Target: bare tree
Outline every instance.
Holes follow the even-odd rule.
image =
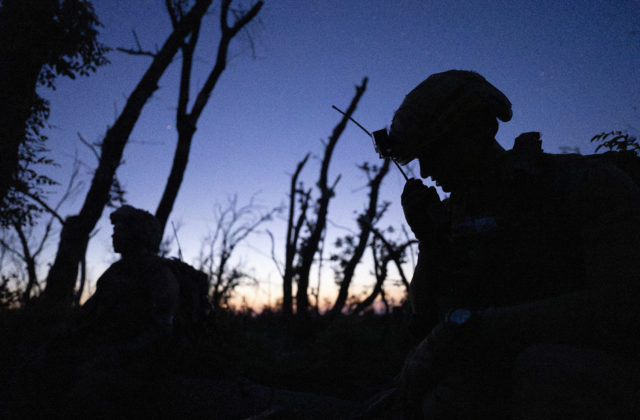
[[[7,234],[0,239],[0,244],[5,250],[14,254],[25,266],[27,282],[19,302],[23,305],[27,304],[31,297],[33,290],[40,285],[37,272],[39,263],[38,258],[45,248],[53,232],[54,226],[58,221],[60,225],[64,225],[64,221],[58,212],[59,208],[71,197],[77,193],[79,185],[77,181],[77,177],[79,172],[79,161],[76,159],[74,163],[72,173],[69,179],[66,189],[54,207],[51,207],[37,195],[30,195],[28,192],[28,197],[35,201],[43,210],[49,214],[49,218],[41,231],[31,224],[25,224],[17,222],[12,223],[11,227],[16,235],[14,242]]]
[[[380,230],[372,227],[373,238],[370,245],[374,266],[374,274],[376,281],[372,290],[368,296],[363,300],[355,305],[355,308],[350,312],[353,314],[358,314],[364,311],[372,305],[378,296],[384,297],[384,292],[383,285],[388,276],[388,265],[392,262],[395,264],[401,283],[405,286],[407,295],[409,286],[403,267],[406,257],[407,250],[418,241],[414,239],[408,239],[400,242],[388,240]],[[385,301],[385,306],[389,305]]]
[[[387,277],[388,273],[388,265],[390,261],[390,257],[389,254],[385,255],[380,255],[381,248],[378,243],[378,239],[374,237],[370,245],[374,266],[374,276],[376,280],[373,288],[370,294],[362,301],[356,304],[351,314],[358,314],[369,308],[374,302],[377,297],[383,290],[383,284]]]
[[[246,205],[238,207],[237,196],[232,196],[225,207],[218,205],[215,210],[215,227],[203,242],[201,248],[199,269],[208,275],[210,282],[212,304],[215,309],[226,306],[234,290],[244,282],[254,280],[240,265],[230,266],[230,261],[236,248],[251,235],[255,233],[260,226],[271,219],[278,208],[265,212],[261,212],[252,200]]]
[[[90,235],[97,223],[108,201],[115,173],[121,161],[124,148],[145,104],[157,87],[158,81],[187,37],[198,25],[213,0],[196,0],[195,4],[174,29],[161,48],[155,55],[151,64],[129,97],[124,107],[113,126],[109,128],[101,145],[100,162],[93,178],[82,208],[78,214],[67,218],[62,230],[55,260],[48,274],[44,302],[47,307],[68,307],[72,302],[74,287],[78,271],[78,266],[86,250]]]
[[[350,250],[348,259],[341,260],[342,270],[339,282],[340,286],[338,295],[335,303],[330,312],[331,316],[338,315],[343,309],[348,297],[348,291],[356,268],[361,260],[368,243],[372,228],[384,213],[390,203],[385,203],[381,206],[378,205],[379,190],[383,179],[388,172],[390,164],[390,159],[385,159],[383,165],[379,168],[375,166],[371,167],[366,163],[359,167],[366,175],[368,179],[369,193],[369,200],[367,208],[364,213],[360,214],[357,219],[359,229],[358,240]]]
[[[415,260],[416,246],[419,242],[408,234],[405,225],[402,226],[403,241],[399,240],[393,241],[387,240],[385,236],[382,232],[375,228],[372,231],[375,236],[380,240],[397,269],[401,283],[405,288],[406,293],[408,296],[410,286],[408,278],[404,272],[403,266],[408,253],[411,261],[410,265],[415,268]]]
[[[326,226],[327,215],[330,199],[333,197],[336,185],[339,181],[340,175],[329,186],[328,179],[328,169],[334,149],[349,119],[355,110],[360,99],[366,89],[367,81],[365,76],[360,86],[356,86],[356,92],[347,110],[333,131],[326,144],[317,185],[321,196],[317,200],[315,212],[315,220],[307,220],[307,226],[310,234],[304,238],[298,250],[299,264],[296,270],[296,276],[298,284],[296,298],[296,315],[303,317],[308,314],[309,303],[308,296],[309,277],[311,268]]]
[[[309,203],[311,195],[311,189],[305,189],[303,183],[298,184],[298,178],[310,155],[309,152],[298,164],[292,177],[289,198],[287,225],[287,229],[285,241],[285,258],[284,269],[280,271],[283,279],[283,294],[282,309],[283,315],[288,316],[292,315],[293,311],[293,290],[292,285],[296,270],[294,262],[297,253],[301,230],[306,220]],[[296,203],[298,204],[299,210],[296,218]],[[276,259],[274,258],[278,267],[279,265]]]
[[[178,194],[187,164],[192,140],[195,133],[198,120],[210,98],[212,92],[226,66],[229,44],[239,31],[255,18],[263,5],[263,1],[258,1],[246,13],[229,9],[233,0],[223,0],[221,4],[220,17],[221,38],[218,45],[216,61],[205,82],[198,93],[190,111],[187,110],[191,85],[193,58],[194,51],[198,41],[200,29],[200,20],[196,23],[187,40],[181,45],[182,57],[182,64],[176,120],[178,139],[172,167],[161,199],[155,214],[164,229]],[[179,0],[165,0],[174,29],[185,19],[184,2]],[[235,17],[235,22],[229,27],[228,18],[230,10]]]

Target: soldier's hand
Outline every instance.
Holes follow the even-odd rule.
[[[433,239],[439,223],[438,216],[443,212],[441,203],[439,197],[435,188],[425,186],[421,180],[412,178],[407,181],[401,196],[401,202],[407,223],[418,240],[429,240]]]
[[[420,344],[419,343],[405,362],[401,376],[401,384],[402,388],[414,391],[419,390],[423,392],[434,386],[439,381],[441,372],[437,371],[441,367],[439,362],[445,357],[454,344],[458,326],[450,323],[443,322],[437,325],[425,339]]]
[[[441,403],[450,404],[449,398],[456,399],[462,397],[461,391],[467,375],[473,375],[473,367],[469,365],[477,348],[474,344],[476,333],[474,326],[470,331],[468,325],[460,325],[448,321],[444,321],[434,327],[430,334],[417,346],[407,359],[400,376],[399,388],[404,400],[405,407],[409,412],[418,413],[425,409],[426,401],[436,393],[439,397],[437,406]],[[429,409],[438,412],[445,407],[434,406]],[[424,418],[432,418],[430,415]]]

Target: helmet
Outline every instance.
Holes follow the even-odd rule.
[[[138,209],[128,205],[124,205],[111,213],[110,218],[112,224],[116,224],[120,223],[125,224],[127,229],[130,230],[134,237],[137,245],[144,247],[152,252],[157,253],[162,239],[162,227],[156,217],[144,210]]]
[[[445,72],[433,74],[410,92],[395,113],[388,136],[388,140],[391,158],[404,165],[420,155],[454,128],[458,126],[472,115],[480,111],[487,112],[494,118],[498,118],[505,122],[512,118],[511,104],[507,97],[477,73],[470,71],[450,70]]]

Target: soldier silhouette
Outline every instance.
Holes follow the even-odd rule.
[[[453,70],[432,75],[408,94],[396,112],[386,140],[390,156],[402,165],[417,158],[422,178],[430,177],[451,195],[442,203],[434,188],[427,187],[418,179],[409,179],[401,196],[406,220],[420,242],[420,254],[411,284],[412,328],[419,343],[407,359],[395,396],[401,399],[399,416],[410,418],[505,418],[534,419],[637,418],[639,381],[637,353],[640,312],[638,307],[640,264],[640,189],[623,171],[597,156],[543,154],[539,132],[519,135],[512,150],[504,150],[495,139],[499,120],[511,120],[511,104],[505,95],[475,72]]]
[[[118,417],[124,413],[145,415],[153,411],[151,394],[158,394],[163,378],[167,372],[166,351],[171,342],[174,320],[178,312],[180,295],[178,280],[165,260],[157,255],[162,233],[159,222],[148,212],[125,205],[111,213],[113,248],[122,258],[111,265],[98,279],[95,293],[82,307],[76,320],[65,327],[39,348],[29,362],[29,371],[21,381],[26,383],[25,396],[33,395],[22,406],[16,407],[15,412],[30,416],[53,410],[59,415],[74,417]]]
[[[170,337],[179,304],[179,283],[172,271],[157,254],[162,234],[159,222],[148,212],[124,205],[111,214],[111,221],[114,227],[112,236],[114,251],[121,254],[122,258],[110,266],[97,281],[96,293],[83,305],[83,327],[89,329],[89,334],[99,336],[100,340],[121,346],[124,351],[145,347],[157,341]]]

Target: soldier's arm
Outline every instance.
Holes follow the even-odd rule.
[[[638,311],[638,302],[640,298],[640,287],[628,288],[616,286],[592,289],[512,307],[490,309],[476,314],[476,327],[472,333],[477,345],[492,348],[499,353],[514,357],[527,346],[535,344],[559,344],[605,350],[625,354],[636,351],[638,343],[637,331],[640,331],[640,315]]]
[[[412,313],[412,317],[410,327],[411,333],[417,338],[423,338],[439,321],[437,313],[437,287],[442,271],[439,266],[437,255],[438,251],[436,244],[420,241],[418,259],[410,284],[409,297]]]
[[[436,303],[437,287],[442,271],[442,254],[446,252],[443,242],[443,232],[447,217],[445,207],[441,202],[436,191],[433,187],[426,187],[419,179],[409,179],[406,184],[401,197],[401,201],[406,221],[416,237],[420,241],[418,259],[411,281],[409,295],[412,313],[412,319],[410,327],[414,336],[423,338],[438,321]]]

